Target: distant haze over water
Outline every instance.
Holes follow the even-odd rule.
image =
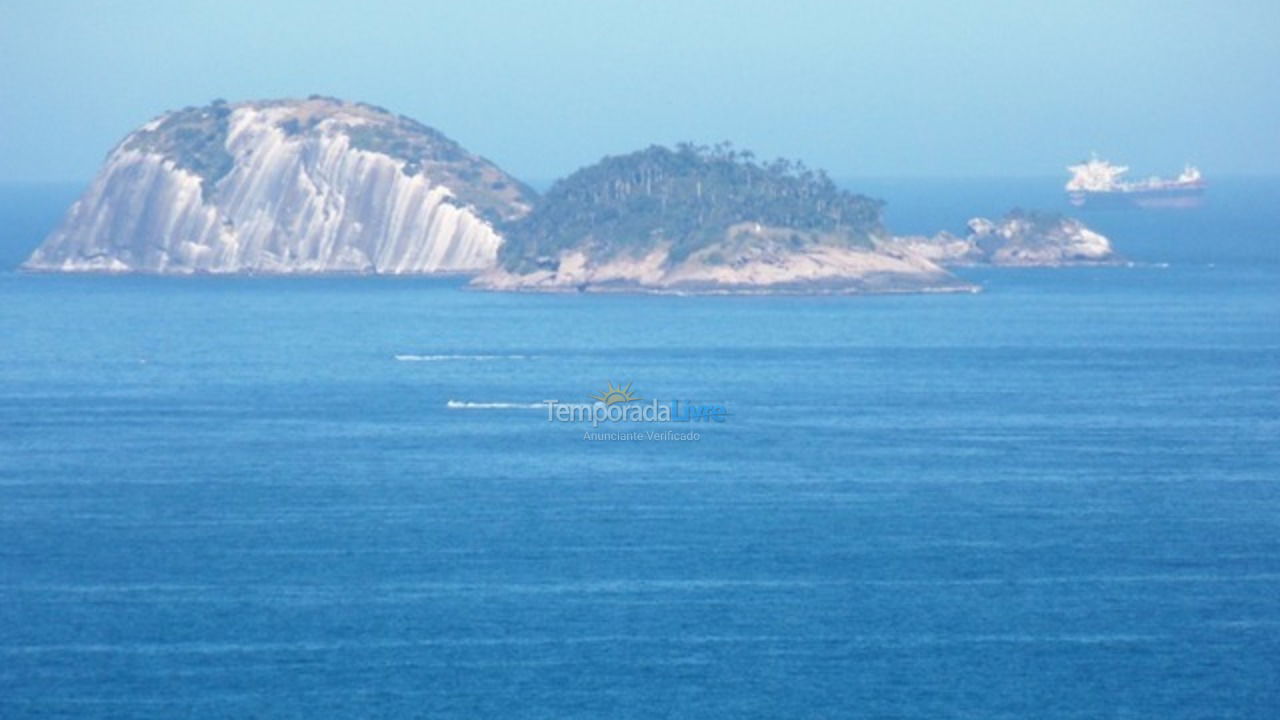
[[[1098,0],[1046,3],[975,0],[971,2],[729,2],[576,1],[456,3],[389,0],[372,5],[234,0],[116,4],[106,13],[92,5],[56,0],[0,3],[0,67],[0,181],[85,177],[125,133],[164,111],[210,102],[323,94],[375,103],[435,127],[519,177],[555,177],[596,160],[654,143],[733,141],[766,157],[796,157],[836,174],[981,176],[1049,174],[1095,150],[1141,175],[1175,173],[1185,161],[1199,164],[1209,175],[1280,172],[1280,94],[1273,91],[1280,60],[1280,11],[1272,0],[1203,1]],[[146,44],[120,42],[146,27]]]

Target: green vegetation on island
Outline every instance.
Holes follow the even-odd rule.
[[[623,253],[638,257],[665,244],[672,262],[678,262],[701,249],[729,240],[732,227],[751,222],[771,231],[782,231],[796,250],[819,242],[870,248],[881,227],[882,202],[840,189],[825,173],[788,160],[759,163],[751,152],[736,150],[726,142],[712,147],[681,143],[673,149],[657,145],[630,154],[608,157],[555,183],[529,215],[502,228],[506,239],[499,260],[507,270],[521,272],[552,263],[564,249],[588,249],[594,258],[607,258]]]
[[[228,121],[232,108],[224,100],[214,100],[209,106],[184,108],[167,114],[159,120],[154,128],[144,128],[132,134],[127,141],[126,149],[155,153],[167,156],[180,168],[190,171],[201,178],[201,189],[204,199],[209,198],[217,182],[233,169],[234,160],[226,148]]]

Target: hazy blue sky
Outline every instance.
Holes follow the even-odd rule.
[[[600,157],[657,142],[730,140],[763,155],[798,157],[837,176],[934,175],[1049,175],[1093,150],[1146,172],[1173,172],[1192,160],[1212,174],[1280,172],[1280,1],[894,2],[457,2],[181,2],[81,3],[4,0],[0,5],[0,180],[87,179],[113,144],[132,128],[167,109],[204,102],[320,93],[373,102],[436,127],[518,175],[535,181],[560,175]]]

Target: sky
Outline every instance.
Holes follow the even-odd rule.
[[[698,2],[641,1],[417,2],[236,1],[90,2],[0,0],[0,181],[84,181],[125,133],[162,112],[219,98],[239,100],[324,94],[381,105],[435,127],[531,183],[554,179],[600,158],[657,143],[731,141],[764,157],[796,157],[837,177],[925,177],[1065,176],[1064,166],[1095,151],[1142,174],[1174,174],[1188,161],[1212,175],[1280,173],[1280,0],[1036,1]]]

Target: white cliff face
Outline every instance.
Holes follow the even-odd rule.
[[[380,121],[378,115],[352,105],[327,103],[321,108],[299,109],[300,102],[235,106],[226,118],[225,149],[233,164],[213,183],[170,155],[130,141],[137,133],[118,146],[85,194],[73,205],[62,224],[23,266],[30,270],[183,273],[290,273],[355,272],[396,274],[476,271],[492,265],[503,239],[474,206],[459,201],[455,177],[450,188],[429,165],[408,174],[404,159],[354,146],[349,128]],[[281,127],[303,112],[312,123],[302,132]],[[516,218],[529,207],[513,201],[502,214]],[[154,132],[163,118],[139,130]],[[502,173],[491,166],[485,182]]]

